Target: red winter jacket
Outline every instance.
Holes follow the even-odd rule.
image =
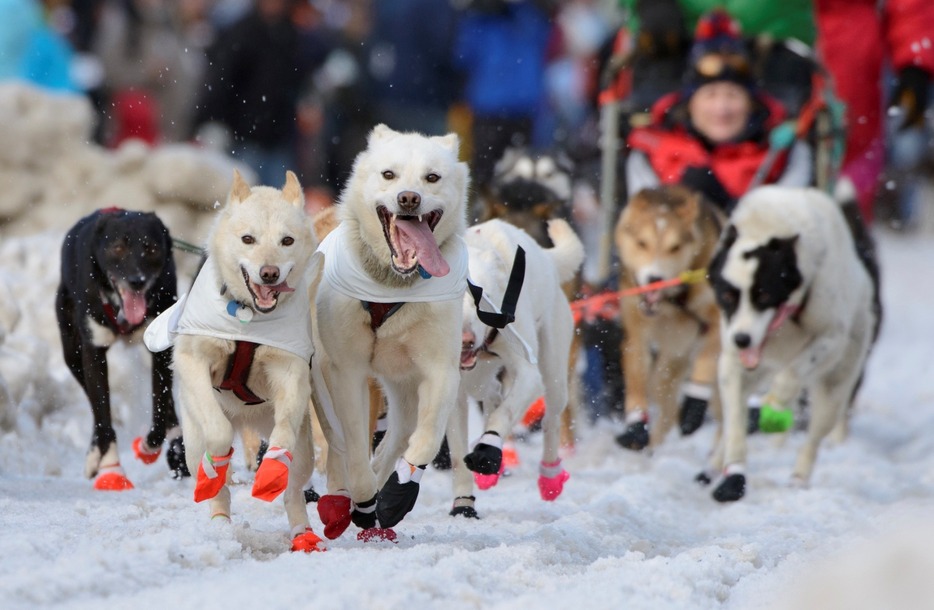
[[[739,198],[748,190],[753,177],[768,153],[768,132],[784,120],[785,112],[780,103],[772,97],[761,93],[756,97],[764,111],[762,133],[757,137],[739,142],[708,146],[696,135],[692,133],[684,122],[672,118],[673,110],[682,103],[681,94],[676,92],[663,97],[652,107],[652,126],[636,128],[631,132],[627,141],[629,147],[645,154],[662,184],[679,183],[686,169],[692,166],[710,168],[715,176],[732,197]],[[774,182],[782,175],[787,158],[784,154],[779,157],[766,178],[765,183]]]

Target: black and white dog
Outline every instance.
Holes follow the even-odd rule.
[[[798,455],[793,474],[795,483],[806,484],[811,475],[820,443],[835,426],[844,434],[848,409],[861,382],[866,359],[877,334],[881,316],[877,267],[869,238],[851,203],[843,206],[819,190],[771,186],[755,189],[743,197],[733,212],[708,271],[721,312],[721,352],[717,366],[724,419],[723,432],[712,457],[711,470],[698,478],[709,483],[713,472],[722,471],[724,476],[712,494],[720,502],[739,500],[745,493],[747,398],[762,382],[769,384],[766,403],[780,409],[789,407],[804,389],[809,394],[810,418],[806,440]]]
[[[138,342],[147,323],[175,302],[177,286],[171,238],[168,230],[155,214],[109,208],[96,211],[78,221],[66,234],[61,251],[61,278],[56,297],[56,309],[65,362],[87,395],[93,412],[94,429],[86,462],[86,476],[95,479],[94,488],[116,490],[133,488],[119,463],[115,432],[111,418],[107,355],[108,348],[119,339]],[[147,464],[157,459],[168,436],[170,443],[167,459],[170,469],[178,476],[188,476],[180,430],[172,394],[171,350],[153,354],[152,379],[152,425],[146,437],[136,439],[133,444],[135,455]]]

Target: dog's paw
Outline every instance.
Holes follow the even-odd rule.
[[[233,450],[232,446],[226,456],[212,456],[207,452],[202,456],[197,473],[194,494],[195,503],[214,498],[219,493],[226,483],[228,469]]]
[[[640,451],[646,448],[649,444],[649,435],[647,423],[640,421],[628,425],[625,431],[615,438],[616,442],[624,448],[635,451]]]
[[[538,479],[538,486],[541,498],[545,501],[554,501],[559,497],[563,490],[565,482],[570,478],[570,474],[561,466],[561,459],[551,464],[541,463],[540,468],[540,475]]]
[[[454,499],[451,511],[449,513],[450,516],[461,516],[468,518],[479,519],[479,515],[475,509],[475,496],[469,495],[471,496],[460,496]]]
[[[704,420],[708,406],[708,400],[686,395],[683,399],[679,414],[679,427],[683,436],[687,436],[692,434],[698,430],[704,422]]]
[[[288,487],[289,470],[293,455],[287,450],[277,447],[269,447],[257,471],[252,490],[252,496],[270,503]]]
[[[452,467],[452,463],[449,446],[446,437],[444,437],[440,448],[437,454],[431,463],[434,468],[438,470],[450,470]]]
[[[758,426],[759,430],[765,433],[783,433],[788,431],[794,426],[794,413],[792,409],[767,403],[762,404],[758,420]]]
[[[349,526],[351,522],[351,501],[349,496],[336,494],[326,494],[319,499],[317,506],[319,517],[324,526],[324,533],[327,538],[331,539],[335,539],[341,535]]]
[[[407,513],[411,511],[414,506],[418,496],[420,485],[420,479],[426,466],[413,466],[400,457],[396,469],[390,476],[377,495],[376,512],[377,519],[382,527],[387,528],[393,527],[401,521]]]
[[[397,536],[393,529],[387,528],[372,527],[360,531],[357,535],[358,541],[365,542],[381,542],[386,541],[394,543],[397,543]]]
[[[94,489],[101,491],[124,491],[134,489],[134,486],[124,473],[122,467],[118,465],[111,467],[101,468],[94,480]]]
[[[354,524],[362,529],[370,529],[376,527],[376,509],[377,499],[374,495],[370,500],[354,505],[350,515]]]
[[[153,448],[141,437],[136,437],[132,443],[132,449],[136,458],[145,464],[149,465],[157,461],[162,451],[162,447],[160,446]]]
[[[746,481],[744,474],[738,473],[734,473],[726,476],[720,484],[716,487],[712,493],[713,499],[721,503],[738,501],[745,495]]]
[[[497,433],[488,431],[483,434],[479,442],[474,446],[473,451],[465,456],[464,461],[468,469],[475,473],[483,475],[493,475],[501,472],[503,460],[502,439]]]
[[[694,481],[702,486],[706,487],[711,484],[713,479],[708,472],[705,470],[699,473],[694,477]]]
[[[301,551],[306,553],[327,551],[323,544],[323,540],[314,533],[309,526],[304,532],[293,537],[290,551],[295,552]]]
[[[168,466],[175,479],[178,479],[192,476],[187,466],[185,449],[182,436],[178,436],[170,440],[166,456]]]
[[[315,490],[312,486],[310,488],[303,490],[303,493],[306,504],[319,501],[321,497]]]

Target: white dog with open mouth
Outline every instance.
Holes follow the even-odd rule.
[[[268,186],[249,187],[236,171],[227,204],[219,213],[208,241],[207,258],[189,293],[150,324],[145,337],[147,348],[159,352],[174,343],[174,369],[179,379],[182,424],[189,470],[196,474],[195,501],[209,501],[212,518],[230,519],[230,493],[227,482],[234,432],[248,427],[268,439],[269,447],[257,471],[251,495],[269,502],[282,494],[292,534],[292,550],[317,551],[321,541],[311,529],[302,488],[315,468],[309,403],[311,392],[309,365],[314,349],[310,308],[321,274],[321,255],[314,252],[318,243],[303,209],[304,197],[295,174],[289,171],[282,191]]]
[[[724,477],[712,493],[721,502],[739,500],[745,493],[747,398],[762,380],[770,383],[766,404],[788,408],[803,390],[807,390],[811,409],[807,438],[798,455],[794,471],[795,480],[805,484],[811,476],[820,442],[837,425],[842,425],[861,379],[868,354],[876,335],[881,315],[878,292],[878,271],[870,249],[857,249],[856,243],[865,244],[866,234],[859,220],[851,220],[833,199],[818,190],[771,186],[754,189],[739,200],[708,270],[721,313],[721,353],[717,367],[725,427],[712,459],[711,471],[723,471]],[[712,475],[706,472],[700,479],[708,483]]]
[[[409,512],[416,502],[421,474],[439,449],[458,392],[462,294],[466,291],[467,253],[464,241],[468,167],[458,160],[459,140],[455,134],[439,137],[396,132],[381,124],[371,130],[366,149],[359,154],[339,204],[341,224],[325,238],[320,247],[326,257],[324,276],[317,297],[317,332],[323,354],[320,363],[339,424],[321,417],[328,441],[328,493],[317,504],[327,537],[338,537],[352,522],[363,529],[361,537],[393,535],[387,532]],[[387,397],[388,429],[370,467],[367,378],[378,378]]]
[[[479,317],[472,294],[464,297],[461,363],[462,376],[458,409],[450,418],[448,438],[454,470],[455,499],[451,514],[475,517],[472,477],[483,490],[495,485],[503,469],[502,444],[522,415],[537,398],[544,396],[545,408],[542,424],[544,438],[538,484],[542,500],[553,501],[559,496],[569,475],[562,467],[559,455],[560,417],[568,401],[568,366],[574,331],[573,315],[561,284],[574,277],[584,258],[584,247],[566,220],[555,219],[548,222],[548,235],[555,246],[544,249],[526,232],[503,221],[494,219],[468,228],[467,236],[471,280],[479,284],[492,303],[483,303],[482,310],[487,311],[502,307],[505,313],[514,314],[515,322],[503,330],[490,326]],[[482,403],[484,415],[484,433],[467,454],[468,396]],[[516,267],[517,247],[522,248],[526,268],[531,270],[517,297],[511,295],[518,283],[511,286]]]

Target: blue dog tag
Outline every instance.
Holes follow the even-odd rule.
[[[420,276],[424,279],[429,279],[433,276],[432,275],[420,265],[419,265],[417,269]]]

